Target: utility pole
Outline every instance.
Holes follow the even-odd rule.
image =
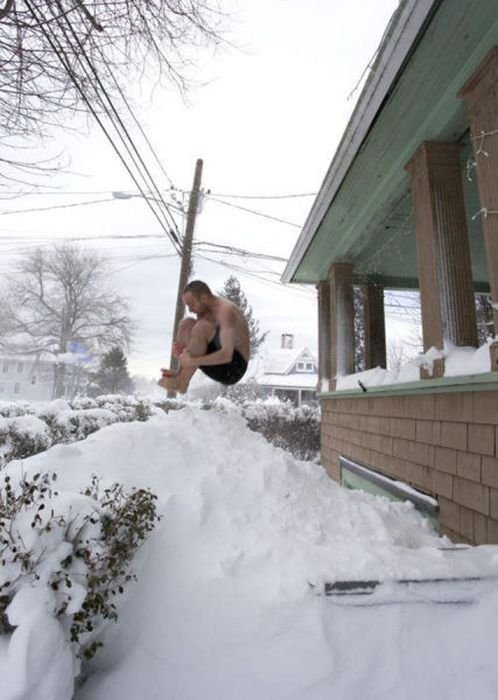
[[[203,159],[197,159],[192,189],[190,194],[185,232],[182,248],[182,256],[176,304],[175,316],[173,330],[173,343],[177,335],[179,325],[184,315],[185,308],[182,298],[183,290],[187,283],[191,268],[191,264],[193,237],[198,206],[203,165]],[[171,356],[170,365],[171,369],[176,369],[178,365],[177,359],[171,351]],[[173,398],[177,395],[175,391],[168,391],[168,397]]]

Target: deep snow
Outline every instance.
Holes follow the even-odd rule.
[[[317,593],[321,583],[339,578],[378,578],[492,574],[498,571],[498,547],[483,547],[448,553],[437,548],[450,543],[437,537],[409,504],[393,503],[378,497],[344,490],[329,479],[317,464],[299,462],[248,430],[237,412],[222,413],[190,407],[140,423],[111,425],[77,444],[55,447],[22,463],[25,471],[56,470],[61,492],[75,492],[88,484],[91,473],[132,486],[152,488],[159,496],[159,510],[165,515],[136,561],[138,580],[126,596],[118,622],[105,628],[105,645],[87,670],[88,678],[76,694],[77,700],[184,700],[213,699],[310,700],[469,699],[490,700],[498,695],[497,632],[498,591],[487,592],[476,605],[391,605],[375,607],[344,607]],[[0,700],[66,700],[71,666],[58,624],[37,601],[18,602],[19,626],[11,638],[0,637]],[[8,469],[14,478],[22,466],[12,462]],[[41,678],[51,689],[40,695]],[[25,663],[12,663],[12,652]]]

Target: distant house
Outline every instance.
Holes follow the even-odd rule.
[[[271,354],[264,373],[260,379],[260,385],[265,395],[277,397],[283,400],[290,400],[297,406],[316,399],[316,389],[318,378],[318,369],[316,359],[308,348],[294,349],[293,335],[284,333],[281,337],[281,348]]]
[[[53,361],[48,361],[35,356],[15,355],[1,355],[0,360],[0,400],[50,400],[52,396],[54,378]]]
[[[69,354],[57,357],[49,353],[41,353],[37,355],[24,355],[4,354],[0,355],[0,401],[15,401],[19,400],[36,401],[48,401],[54,399],[54,388],[55,368],[62,361],[66,366],[63,398],[69,398],[75,395],[81,387],[85,385],[87,380],[85,370],[80,363],[68,362]]]

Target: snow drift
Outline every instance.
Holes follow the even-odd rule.
[[[498,677],[493,651],[498,643],[498,631],[492,622],[498,611],[498,593],[488,593],[478,605],[462,607],[452,605],[372,608],[334,607],[328,599],[315,593],[323,582],[344,578],[382,578],[487,574],[498,570],[497,547],[481,547],[449,557],[439,549],[442,541],[412,506],[342,489],[315,464],[297,461],[248,429],[240,415],[187,408],[179,412],[155,416],[149,422],[111,425],[77,444],[55,447],[24,462],[24,471],[56,470],[60,489],[77,492],[95,473],[105,481],[151,489],[159,496],[158,511],[164,516],[136,563],[138,581],[129,592],[117,623],[108,625],[103,634],[104,647],[87,670],[88,678],[76,693],[77,700],[143,700],[262,698],[274,700],[322,700],[336,698],[442,698],[495,697]],[[0,638],[0,677],[3,683],[2,700],[68,700],[67,679],[71,674],[66,644],[51,620],[40,627],[35,618],[41,608],[35,605],[10,638]],[[8,665],[13,645],[18,653],[31,660],[26,665]],[[31,689],[42,676],[52,694],[33,695]],[[13,478],[20,473],[21,463],[11,463],[9,470]],[[48,645],[57,664],[45,666]]]

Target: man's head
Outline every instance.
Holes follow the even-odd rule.
[[[183,290],[182,298],[185,304],[191,312],[201,317],[209,308],[209,302],[214,297],[209,287],[205,282],[199,280],[195,280],[188,283]]]

